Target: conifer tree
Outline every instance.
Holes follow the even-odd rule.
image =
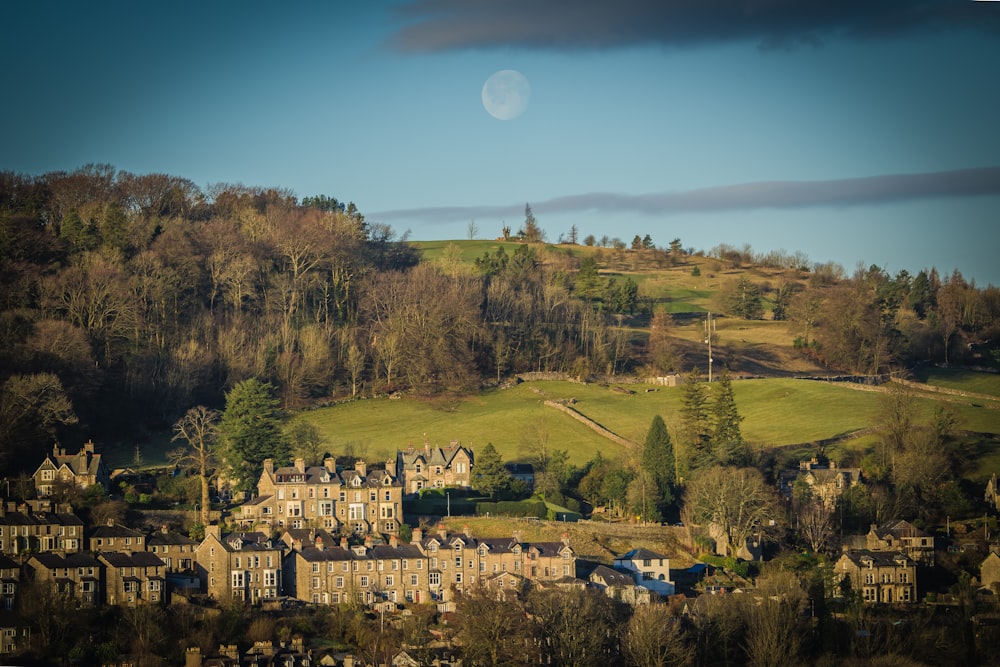
[[[692,472],[712,466],[715,462],[711,449],[711,426],[709,416],[707,386],[702,382],[700,373],[696,367],[687,377],[682,387],[681,423],[682,441],[684,449],[684,460],[688,471]]]
[[[495,500],[498,493],[509,488],[511,479],[505,467],[501,456],[492,443],[488,443],[477,455],[474,468],[474,486],[476,490],[487,494]]]
[[[723,465],[742,466],[747,465],[749,457],[746,444],[741,434],[740,423],[743,419],[738,412],[733,392],[731,379],[728,368],[724,367],[720,378],[714,389],[714,398],[712,408],[714,419],[714,430],[712,438],[712,448],[714,457],[719,464]]]
[[[273,396],[274,386],[252,377],[235,385],[226,395],[226,406],[219,423],[219,431],[223,435],[225,444],[225,458],[233,476],[239,480],[238,487],[244,491],[254,487],[261,473],[263,461],[270,458],[279,466],[288,462],[290,454],[288,445],[280,428],[279,415],[279,401]]]
[[[645,438],[642,455],[642,467],[656,487],[660,501],[664,505],[670,504],[673,500],[672,487],[675,481],[675,455],[673,445],[664,420],[660,415],[655,415]]]

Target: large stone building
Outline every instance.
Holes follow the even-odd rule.
[[[368,606],[382,602],[398,603],[409,602],[418,603],[430,601],[426,560],[416,545],[399,543],[395,537],[390,537],[389,545],[375,545],[369,535],[363,545],[349,546],[346,538],[341,539],[339,545],[329,544],[319,535],[315,540],[290,551],[284,561],[284,579],[286,586],[286,594],[306,602],[321,604],[337,604],[354,602]]]
[[[472,477],[471,472],[474,458],[472,450],[462,446],[457,442],[452,442],[448,447],[432,447],[426,442],[424,448],[415,448],[411,445],[408,449],[396,452],[395,474],[408,494],[418,493],[422,488],[471,487]]]
[[[796,483],[805,484],[811,491],[813,495],[824,503],[828,508],[833,509],[841,496],[847,489],[860,483],[861,479],[861,469],[841,467],[834,461],[823,463],[816,458],[800,461],[798,470],[786,470],[779,473],[779,489],[786,498],[792,498]]]
[[[55,445],[51,454],[46,457],[36,470],[33,476],[38,497],[46,497],[52,494],[56,483],[61,482],[85,488],[99,483],[107,488],[109,481],[109,474],[100,454],[96,452],[93,441],[87,441],[77,454],[68,455],[65,449]]]
[[[258,496],[239,507],[235,517],[242,527],[264,526],[279,529],[317,528],[332,531],[344,530],[356,534],[378,533],[397,534],[402,520],[402,487],[390,471],[379,469],[369,470],[364,461],[358,461],[353,469],[338,471],[333,458],[327,458],[322,466],[306,467],[303,459],[297,459],[294,466],[275,468],[272,460],[266,460],[257,488]]]
[[[872,524],[868,533],[865,537],[865,548],[870,551],[903,552],[919,565],[933,566],[935,562],[935,540],[933,536],[904,520],[892,520],[880,525]]]
[[[644,548],[637,548],[614,558],[614,569],[627,574],[631,576],[634,584],[664,597],[673,595],[675,591],[675,584],[671,581],[669,559],[668,557]]]
[[[280,542],[258,532],[244,533],[233,533],[223,536],[218,525],[206,526],[206,538],[195,550],[195,566],[202,590],[219,601],[234,599],[257,603],[280,596],[282,591],[282,564],[283,548]]]
[[[917,602],[916,577],[916,563],[903,552],[848,551],[842,555],[835,565],[835,572],[839,580],[849,579],[853,591],[860,592],[865,604],[885,603],[889,604],[900,603],[907,604]]]

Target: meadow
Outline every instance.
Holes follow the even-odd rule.
[[[544,442],[550,449],[565,449],[573,463],[582,464],[599,451],[606,457],[618,457],[626,448],[605,438],[565,414],[544,404],[546,400],[571,401],[574,409],[614,433],[640,444],[654,416],[660,414],[676,436],[682,389],[638,384],[605,385],[558,381],[524,382],[512,388],[491,390],[472,397],[430,400],[407,396],[397,399],[379,398],[353,402],[303,413],[300,417],[315,425],[336,453],[351,453],[373,461],[389,459],[399,447],[446,444],[454,440],[473,447],[492,442],[507,461],[524,460]],[[775,378],[734,381],[734,393],[743,422],[742,433],[753,448],[790,447],[864,432],[873,426],[883,394],[877,391],[864,391],[844,383]],[[1000,435],[1000,410],[968,401],[948,399],[945,403],[955,409],[962,429]],[[938,396],[916,395],[920,419],[929,418],[940,401]],[[868,435],[853,444],[862,448],[871,441]],[[994,456],[991,449],[983,455]]]

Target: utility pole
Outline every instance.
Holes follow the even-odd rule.
[[[712,338],[714,327],[714,325],[711,312],[708,312],[706,322],[706,334],[705,341],[708,347],[708,382],[712,383],[712,366],[713,362],[712,347]]]

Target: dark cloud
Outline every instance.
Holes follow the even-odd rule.
[[[698,44],[750,40],[773,48],[840,38],[869,38],[901,35],[924,30],[966,28],[1000,32],[1000,12],[994,3],[956,0],[420,0],[398,7],[399,17],[407,23],[391,37],[391,46],[404,52],[440,52],[457,50],[517,47],[549,50],[595,50],[647,45],[684,47]]]
[[[822,181],[776,181],[739,184],[700,189],[683,192],[630,195],[611,193],[590,193],[560,197],[539,202],[530,202],[535,214],[558,214],[589,211],[606,213],[633,212],[655,215],[746,210],[767,208],[788,209],[811,207],[840,207],[897,203],[922,199],[992,195],[1000,195],[1000,166],[941,172],[882,176]],[[389,222],[396,220],[418,220],[432,222],[448,222],[475,219],[514,219],[524,214],[524,202],[502,206],[439,207],[396,210],[372,213],[370,217]]]

